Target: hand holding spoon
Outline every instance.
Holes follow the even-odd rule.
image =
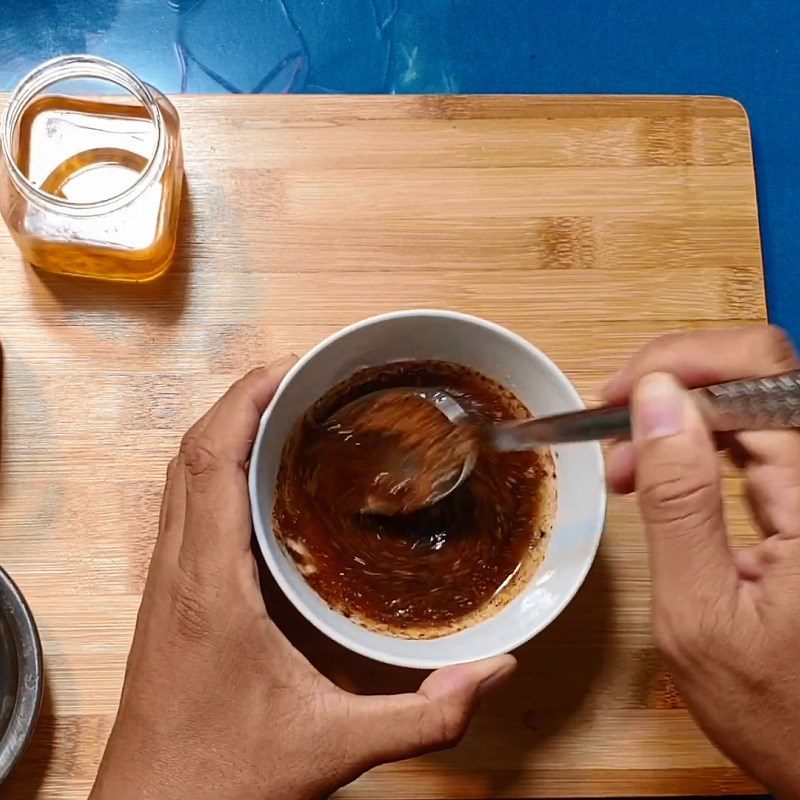
[[[411,419],[415,437],[397,437],[398,430],[386,428],[386,435],[395,435],[396,449],[393,468],[382,471],[379,496],[368,497],[362,511],[387,515],[412,512],[437,502],[450,494],[470,476],[481,447],[490,447],[498,451],[521,451],[548,444],[630,437],[630,414],[627,406],[604,407],[526,420],[474,425],[455,397],[442,388],[408,388],[390,390],[395,420],[402,420],[406,429]],[[741,380],[695,389],[691,393],[711,429],[717,432],[800,427],[800,370],[763,378]],[[366,415],[370,413],[371,399],[386,393],[380,392],[357,401]]]

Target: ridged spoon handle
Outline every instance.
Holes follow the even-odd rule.
[[[762,430],[800,427],[800,369],[768,377],[738,380],[695,389],[691,393],[712,431]],[[541,444],[575,442],[630,437],[630,414],[627,406],[605,407],[524,421],[495,424],[487,432],[495,449],[503,451],[526,450]]]

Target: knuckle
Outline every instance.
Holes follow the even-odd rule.
[[[465,708],[446,706],[439,709],[435,723],[435,740],[443,747],[455,747],[463,738],[466,731],[469,716]]]
[[[770,573],[782,580],[787,581],[787,585],[794,587],[800,585],[800,541],[797,537],[785,538],[780,533],[769,537],[757,544],[754,549],[755,558],[759,568],[765,574]],[[794,588],[791,594],[796,595]]]
[[[271,364],[266,366],[258,366],[250,369],[240,378],[236,380],[232,386],[232,388],[240,387],[245,384],[251,381],[255,378],[264,374],[269,374],[273,371],[273,367]]]
[[[685,334],[673,333],[668,333],[660,335],[646,343],[640,352],[640,359],[642,362],[649,363],[659,358],[663,353],[671,351],[682,339]]]
[[[215,472],[219,465],[219,458],[213,447],[213,443],[201,433],[191,430],[183,437],[180,448],[180,457],[188,473],[193,476],[201,476]]]
[[[176,455],[169,461],[166,472],[166,479],[168,483],[171,480],[180,462],[180,458]]]
[[[202,641],[207,637],[210,626],[210,616],[208,607],[201,595],[199,583],[196,578],[187,571],[180,563],[171,588],[172,607],[174,611],[176,628],[179,635],[191,641]]]
[[[678,332],[662,334],[644,344],[634,358],[632,363],[637,375],[641,377],[649,373],[660,371],[672,371],[673,366],[687,347],[687,340],[690,334]]]
[[[757,337],[758,341],[754,360],[762,364],[766,362],[769,369],[776,371],[789,370],[797,367],[798,361],[798,356],[790,339],[784,330],[774,325],[770,325],[759,329]]]
[[[225,398],[235,398],[238,400],[244,400],[250,396],[250,387],[256,379],[262,378],[264,376],[272,376],[275,370],[270,366],[258,366],[249,370],[241,377],[234,381],[225,393]]]
[[[778,564],[784,553],[784,541],[776,537],[770,537],[765,539],[757,545],[755,552],[759,566],[765,569],[771,568]]]
[[[679,465],[675,464],[663,470],[659,480],[644,482],[639,490],[642,504],[647,508],[649,521],[660,525],[677,527],[689,531],[697,530],[711,523],[719,513],[720,498],[715,479],[699,476],[690,480],[685,477],[686,470]]]

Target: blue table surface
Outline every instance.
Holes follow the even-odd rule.
[[[795,222],[800,208],[800,113],[795,107],[800,76],[800,2],[789,0],[410,0],[0,0],[0,89],[9,90],[31,67],[50,57],[69,52],[93,52],[121,62],[166,92],[486,93],[650,93],[727,95],[741,100],[750,115],[755,151],[769,315],[800,341],[800,312],[795,301],[800,280],[796,267],[800,253],[800,230]]]

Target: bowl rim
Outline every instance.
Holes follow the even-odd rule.
[[[14,707],[6,728],[0,736],[0,783],[5,780],[24,752],[31,738],[36,725],[43,695],[43,660],[40,636],[32,613],[21,591],[5,570],[0,566],[0,609],[12,634],[17,658],[18,676],[25,676],[27,680],[19,680]]]
[[[262,447],[268,421],[272,409],[296,375],[321,352],[335,342],[359,329],[401,318],[416,317],[447,318],[476,325],[490,330],[527,350],[560,377],[566,391],[581,408],[585,408],[585,404],[572,383],[549,356],[519,334],[499,324],[474,315],[461,312],[428,308],[413,308],[374,315],[342,327],[323,339],[299,358],[283,378],[268,406],[262,414],[252,449],[254,455]],[[445,658],[438,659],[390,655],[380,650],[354,641],[320,618],[306,604],[283,575],[267,543],[269,536],[275,536],[264,524],[258,503],[257,459],[251,455],[248,477],[251,515],[259,548],[272,576],[285,596],[299,613],[319,631],[348,650],[379,662],[401,667],[420,669],[436,669],[463,662]],[[471,660],[476,661],[512,652],[535,637],[555,620],[572,600],[583,584],[595,560],[606,521],[608,494],[605,484],[605,466],[600,443],[587,443],[593,446],[597,475],[601,489],[596,515],[597,522],[590,554],[578,575],[573,586],[551,610],[538,625],[532,626],[519,635],[495,648],[488,649]]]

